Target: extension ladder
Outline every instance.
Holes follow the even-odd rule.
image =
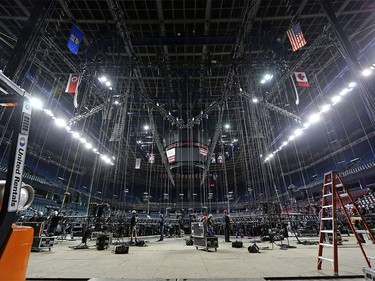
[[[370,229],[366,221],[362,215],[349,192],[337,172],[332,171],[324,174],[322,197],[322,207],[321,212],[318,256],[317,269],[321,270],[323,261],[330,261],[333,266],[334,275],[338,276],[338,249],[337,209],[341,206],[351,230],[354,235],[368,266],[371,267],[370,261],[370,257],[367,256],[363,248],[359,234],[363,232],[368,234],[373,243],[375,243],[375,238]],[[352,205],[354,216],[350,217],[348,211],[345,207],[343,200],[343,198],[347,198]],[[323,247],[333,248],[333,258],[323,257]],[[355,220],[361,221],[365,229],[360,231],[355,228],[350,220],[356,221]],[[324,244],[324,238],[329,235],[332,235],[332,245],[327,240]]]

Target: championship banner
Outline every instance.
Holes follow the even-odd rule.
[[[84,36],[84,34],[77,26],[73,24],[71,29],[69,39],[67,45],[68,49],[74,54],[77,55],[78,53],[79,48]]]

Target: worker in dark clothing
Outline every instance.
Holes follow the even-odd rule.
[[[159,240],[156,241],[163,241],[164,239],[164,218],[163,214],[160,214],[159,217],[160,232],[160,236]]]
[[[224,216],[223,218],[224,228],[225,242],[231,242],[230,239],[230,223],[231,221],[227,210],[224,210]]]
[[[130,220],[130,241],[132,244],[133,240],[133,235],[136,243],[137,241],[137,227],[136,229],[137,221],[137,213],[134,209],[132,212],[132,216]]]

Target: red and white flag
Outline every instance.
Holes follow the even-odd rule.
[[[80,78],[79,74],[71,74],[70,73],[69,78],[65,92],[67,93],[74,94],[77,92],[78,87]]]
[[[295,75],[296,81],[296,85],[302,87],[309,87],[309,83],[306,75],[303,69],[299,68],[297,69],[296,69],[294,73]]]

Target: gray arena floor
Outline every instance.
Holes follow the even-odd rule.
[[[110,246],[107,250],[98,251],[95,246],[95,241],[88,241],[89,249],[83,250],[74,250],[68,247],[78,245],[80,241],[66,241],[54,245],[51,251],[46,250],[31,253],[27,274],[27,278],[31,280],[46,279],[56,280],[64,278],[85,278],[95,280],[111,279],[116,280],[237,280],[246,280],[250,281],[273,279],[268,277],[294,277],[294,280],[301,280],[305,277],[315,277],[308,280],[321,280],[320,278],[333,276],[333,272],[331,262],[323,262],[323,270],[318,271],[316,268],[318,245],[299,245],[294,237],[290,239],[290,245],[297,248],[281,249],[279,240],[272,246],[270,242],[258,243],[262,253],[252,254],[247,251],[247,247],[253,244],[253,239],[243,238],[244,248],[232,248],[231,243],[224,243],[223,237],[219,237],[219,248],[215,251],[208,251],[185,245],[185,238],[167,238],[162,242],[155,242],[159,237],[146,237],[147,247],[130,247],[128,254],[118,255],[112,252],[114,246]],[[344,238],[343,246],[339,246],[339,273],[343,280],[351,280],[363,275],[362,267],[367,267],[364,258],[352,235]],[[375,256],[375,246],[367,242],[365,248],[369,256]],[[323,256],[332,257],[332,249],[326,248]],[[317,240],[317,238],[299,238],[303,241],[310,240]],[[276,280],[292,280],[286,278]],[[232,242],[237,239],[231,238]],[[284,239],[283,244],[288,242]]]

